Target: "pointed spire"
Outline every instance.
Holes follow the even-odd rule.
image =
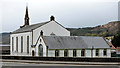
[[[28,6],[26,6],[26,12],[25,17],[29,17],[28,14]]]
[[[26,7],[25,19],[25,24],[23,25],[29,25],[29,19],[28,8],[28,4]]]

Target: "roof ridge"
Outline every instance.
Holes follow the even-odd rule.
[[[16,33],[28,32],[42,26],[50,22],[51,21],[46,21],[48,22],[43,22],[30,25],[28,25],[22,28],[20,28],[12,32],[13,34]]]
[[[39,24],[46,23],[50,22],[51,21],[47,21],[45,22],[37,23],[29,25],[30,26]]]
[[[102,38],[104,37],[96,36],[43,36],[46,37],[97,37]]]

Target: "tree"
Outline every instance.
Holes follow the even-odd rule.
[[[116,34],[118,35],[115,35],[111,42],[113,42],[111,43],[115,46],[113,47],[120,47],[120,34]]]

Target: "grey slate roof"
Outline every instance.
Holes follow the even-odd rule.
[[[49,23],[51,21],[46,21],[48,22],[41,23],[30,25],[28,25],[22,28],[17,29],[17,30],[12,32],[12,33],[16,33],[27,32],[39,27],[43,26],[45,24]]]
[[[73,49],[88,48],[93,48],[91,47],[98,48],[110,48],[110,47],[102,37],[95,37],[81,36],[45,36],[43,37],[45,41],[45,42],[49,49]]]

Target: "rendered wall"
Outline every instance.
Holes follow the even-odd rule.
[[[48,57],[55,57],[55,50],[48,50]]]
[[[10,36],[10,47],[11,55],[18,56],[29,56],[31,54],[30,50],[31,52],[32,39],[32,33],[30,32],[23,32],[25,33],[12,34]],[[29,36],[29,55],[27,52],[27,36]],[[21,54],[21,36],[23,36],[23,52]],[[18,37],[18,52],[16,52],[16,37]],[[14,39],[14,51],[12,51],[12,36]]]
[[[64,50],[59,50],[59,57],[64,57]]]
[[[96,49],[93,50],[93,53],[92,53],[91,49],[85,49],[85,56],[81,56],[81,49],[79,49],[77,50],[77,56],[76,57],[111,57],[111,52],[110,52],[110,49],[107,49],[107,56],[103,56],[103,49],[99,49],[99,56],[96,56],[96,52],[95,51],[96,51]],[[55,57],[55,50],[48,50],[48,55],[49,57]],[[72,49],[68,50],[68,57],[73,57],[73,50]],[[64,50],[59,50],[59,57],[64,57]],[[93,54],[93,55],[92,55]]]
[[[35,42],[36,42],[38,37],[39,37],[41,30],[43,31],[43,35],[46,36],[51,36],[49,35],[53,32],[56,36],[70,36],[70,32],[58,24],[54,21],[50,21],[50,22],[34,30],[33,31],[33,44],[35,44]]]

